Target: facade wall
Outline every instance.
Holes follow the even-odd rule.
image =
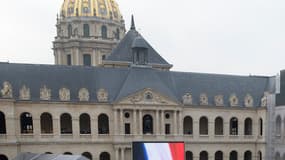
[[[238,152],[239,159],[243,159],[244,151],[251,151],[253,159],[259,160],[257,153],[261,150],[263,158],[266,156],[265,149],[266,144],[265,137],[267,128],[266,123],[267,119],[266,108],[262,107],[258,109],[253,108],[227,107],[180,106],[170,105],[166,106],[158,105],[118,105],[82,103],[23,102],[16,102],[8,100],[0,100],[0,111],[4,113],[6,117],[6,122],[7,134],[0,135],[0,154],[4,154],[10,159],[14,158],[18,152],[29,152],[44,153],[49,152],[58,154],[68,152],[75,154],[81,154],[84,152],[91,152],[93,159],[99,159],[100,154],[104,152],[108,152],[113,160],[126,160],[131,159],[131,147],[133,141],[185,141],[185,150],[193,152],[194,160],[198,160],[201,151],[207,151],[210,159],[214,159],[215,151],[222,151],[224,155],[224,159],[228,159],[230,152],[234,150]],[[21,134],[20,119],[20,115],[25,112],[31,113],[33,120],[33,134]],[[51,113],[53,121],[53,134],[42,134],[41,129],[40,118],[41,114],[46,112]],[[64,113],[69,113],[72,117],[72,122],[73,134],[60,134],[60,116]],[[80,134],[79,116],[84,113],[90,114],[91,120],[91,134]],[[98,134],[98,116],[105,113],[109,118],[109,134]],[[143,117],[146,115],[151,115],[153,119],[153,134],[143,134]],[[192,134],[183,135],[183,119],[187,116],[191,116],[193,120],[193,129]],[[232,117],[237,117],[238,121],[238,135],[229,135],[229,122]],[[208,134],[200,135],[199,130],[200,126],[199,121],[202,116],[208,118]],[[216,117],[222,117],[224,131],[222,135],[215,135],[215,121]],[[244,135],[244,122],[246,118],[252,118],[252,135]],[[131,127],[131,134],[126,135],[124,125],[126,123],[130,123]],[[260,126],[258,122],[260,118],[263,119],[263,134],[259,135]],[[170,134],[165,135],[165,124],[170,124]],[[130,115],[126,119],[126,113]],[[168,113],[169,118],[165,117]]]

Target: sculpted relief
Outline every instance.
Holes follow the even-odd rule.
[[[236,95],[234,94],[233,93],[230,97],[229,102],[230,100],[230,106],[238,106],[238,99]]]
[[[90,95],[89,97],[89,92],[86,88],[82,88],[79,90],[78,97],[80,101],[89,101]]]
[[[183,100],[183,104],[186,105],[192,105],[193,101],[192,99],[192,95],[190,93],[186,93],[182,98]]]
[[[19,96],[20,100],[30,100],[31,98],[30,90],[27,86],[26,88],[26,85],[23,85],[19,92]]]
[[[70,90],[66,88],[61,88],[59,91],[59,97],[61,101],[70,101]]]
[[[99,89],[97,93],[97,98],[98,102],[107,102],[108,100],[108,92],[104,89]]]
[[[244,99],[244,105],[247,107],[253,107],[253,101],[254,103],[252,96],[249,94],[247,94]]]
[[[44,85],[40,90],[40,99],[43,100],[50,100],[51,98],[51,89],[48,89],[46,85]]]
[[[218,106],[224,106],[224,104],[223,95],[218,95],[216,96],[215,97],[215,105]]]
[[[12,98],[13,96],[12,87],[10,83],[6,81],[4,82],[3,83],[3,89],[1,89],[1,92],[2,98]]]

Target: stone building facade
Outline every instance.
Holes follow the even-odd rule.
[[[225,75],[170,71],[172,65],[156,52],[137,30],[133,18],[130,30],[124,35],[124,24],[115,1],[110,0],[65,0],[57,24],[58,34],[54,42],[55,65],[16,64],[0,63],[0,160],[10,160],[21,152],[49,153],[60,154],[81,154],[92,160],[132,160],[132,141],[185,141],[185,160],[269,160],[274,159],[279,160],[284,153],[284,130],[285,125],[283,95],[285,84],[281,83],[280,94],[276,94],[278,90],[278,77],[245,76]],[[117,40],[100,38],[102,23],[112,30],[120,29]],[[89,32],[83,30],[87,28],[85,24],[89,24]],[[281,76],[281,82],[285,78]],[[71,23],[72,28],[68,27]]]

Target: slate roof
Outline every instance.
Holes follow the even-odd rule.
[[[14,160],[89,160],[83,156],[79,155],[65,155],[49,154],[43,154],[27,153],[21,153],[17,155],[18,156],[13,159]]]
[[[132,29],[128,31],[128,32],[125,36],[120,42],[117,46],[112,52],[106,59],[105,61],[110,62],[122,62],[131,63],[133,62],[132,47],[134,41],[137,37],[141,37],[140,43],[141,42],[143,46],[147,45],[148,51],[148,60],[149,64],[156,64],[163,65],[171,67],[172,65],[168,63],[165,59],[160,56],[158,52],[156,52],[148,42],[134,29]]]
[[[276,97],[276,105],[279,106],[285,105],[285,70],[282,70],[280,76],[280,94],[277,94]]]
[[[225,75],[183,72],[163,71],[150,68],[139,68],[135,67],[123,68],[109,68],[95,67],[73,66],[42,65],[26,64],[16,64],[0,63],[0,88],[2,88],[2,83],[5,81],[9,81],[13,88],[13,97],[18,100],[20,88],[24,85],[30,88],[32,101],[40,101],[40,88],[45,85],[52,90],[52,97],[51,101],[59,101],[59,89],[63,87],[70,89],[71,95],[71,101],[78,102],[78,91],[83,87],[88,89],[90,93],[90,102],[97,102],[96,93],[99,89],[103,88],[109,93],[109,103],[112,103],[143,89],[150,88],[159,93],[166,96],[179,103],[182,103],[182,96],[189,92],[193,95],[193,104],[199,104],[199,98],[200,94],[204,93],[208,95],[210,105],[214,105],[214,96],[219,95],[224,95],[224,101],[226,106],[229,106],[228,102],[229,96],[233,93],[235,93],[239,99],[239,104],[243,106],[243,101],[246,94],[250,94],[254,99],[254,106],[260,106],[260,100],[263,96],[264,92],[268,91],[272,91],[271,77],[241,76]]]

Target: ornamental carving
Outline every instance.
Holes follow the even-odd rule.
[[[132,103],[136,103],[139,102],[143,100],[143,95],[142,94],[138,94],[136,95],[135,95],[131,97],[130,96],[130,100]]]
[[[3,89],[1,89],[1,92],[2,98],[12,98],[13,96],[12,87],[10,83],[6,81],[4,82],[3,83]]]
[[[215,97],[215,105],[218,106],[224,106],[224,102],[223,95],[218,95],[216,96]]]
[[[230,105],[231,106],[238,106],[238,99],[236,95],[234,94],[232,94],[229,99]]]
[[[268,102],[267,95],[269,94],[265,93],[264,94],[264,95],[261,100],[261,107],[266,107]]]
[[[23,85],[19,92],[19,99],[22,100],[30,100],[31,98],[30,90],[27,86],[26,88],[26,85]]]
[[[190,93],[186,93],[182,98],[183,98],[183,104],[188,105],[192,105],[193,100],[192,99],[192,95]]]
[[[99,89],[99,91],[97,93],[97,98],[99,102],[107,102],[108,100],[108,92],[104,89]]]
[[[70,101],[70,90],[66,88],[61,88],[59,91],[59,97],[61,101]]]
[[[89,97],[89,92],[86,88],[82,88],[79,90],[79,94],[78,97],[80,101],[89,101],[90,95]]]
[[[206,94],[201,94],[200,97],[200,105],[208,105],[208,98]]]
[[[254,103],[253,98],[250,94],[247,94],[244,99],[244,105],[247,107],[253,107],[253,101]]]
[[[43,100],[50,100],[51,98],[51,89],[48,89],[46,85],[44,85],[40,90],[40,99]]]

